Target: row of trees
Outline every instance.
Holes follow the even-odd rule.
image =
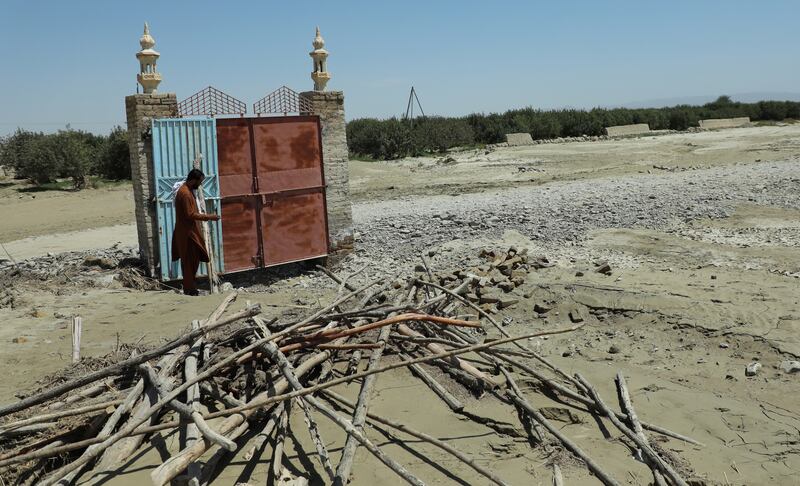
[[[58,179],[70,178],[75,189],[83,189],[91,175],[113,180],[130,179],[129,151],[126,130],[116,126],[108,135],[104,136],[76,130],[64,130],[51,134],[27,131],[19,129],[11,135],[0,139],[0,165],[14,169],[17,178],[26,179],[38,185],[53,182]]]
[[[506,133],[529,132],[534,140],[586,135],[591,136],[604,134],[604,128],[609,126],[646,123],[654,130],[664,129],[681,130],[698,126],[698,120],[711,118],[750,117],[752,121],[771,120],[800,119],[800,102],[784,101],[763,101],[756,103],[735,102],[725,95],[712,102],[701,106],[684,105],[662,108],[629,109],[625,108],[581,110],[569,109],[544,111],[531,108],[516,109],[500,114],[474,114],[463,117],[430,117],[409,121],[392,118],[383,120],[368,118],[353,120],[347,124],[348,145],[352,156],[384,160],[441,152],[454,147],[504,142]]]

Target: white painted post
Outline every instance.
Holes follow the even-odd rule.
[[[80,361],[80,346],[81,342],[82,322],[82,318],[78,316],[74,316],[72,322],[72,362],[76,363]]]

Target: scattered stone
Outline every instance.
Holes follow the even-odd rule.
[[[29,340],[23,336],[18,337],[12,338],[11,342],[17,344],[22,344],[27,342]]]
[[[584,272],[580,271],[577,271],[575,274],[576,277],[582,277],[584,276]]]
[[[746,366],[745,373],[745,375],[749,377],[756,376],[759,372],[762,367],[762,364],[758,362],[752,362]]]
[[[725,342],[723,342],[719,344],[719,346],[720,348],[725,349],[729,348],[729,344]]]
[[[617,345],[615,344],[613,344],[609,347],[608,352],[610,354],[618,354],[622,352],[621,348]]]
[[[508,296],[501,296],[497,303],[498,309],[503,309],[509,307],[518,303],[519,299],[514,297]]]
[[[220,287],[220,291],[223,292],[229,292],[234,290],[234,287],[232,283],[228,282],[224,282]]]
[[[781,361],[780,369],[786,373],[793,373],[800,372],[800,361],[789,360]]]
[[[611,275],[612,273],[612,269],[609,263],[605,262],[601,262],[595,269],[595,272],[600,273],[606,275]]]
[[[511,292],[515,287],[514,283],[511,282],[506,280],[497,284],[497,288],[499,288],[505,292]]]
[[[569,316],[570,320],[574,323],[578,323],[583,322],[584,319],[578,309],[574,309],[569,311]]]
[[[538,304],[534,304],[533,311],[539,314],[544,314],[550,311],[553,308]]]

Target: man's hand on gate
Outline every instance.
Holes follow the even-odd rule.
[[[221,218],[221,216],[217,214],[212,214],[211,217],[211,221],[219,221]]]

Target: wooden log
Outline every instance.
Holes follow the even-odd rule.
[[[182,418],[193,421],[198,430],[207,440],[220,446],[230,451],[236,450],[236,444],[221,434],[212,429],[205,420],[200,412],[193,409],[187,405],[173,398],[169,402],[169,406],[179,414]],[[145,363],[138,367],[143,376],[157,390],[162,398],[169,395],[169,391],[163,388],[161,381],[152,367]]]
[[[151,472],[151,479],[156,486],[163,486],[183,472],[190,463],[200,458],[206,452],[210,445],[207,441],[200,441],[174,455]],[[249,408],[239,407],[239,411],[219,416],[231,415],[219,425],[218,430],[224,434],[234,430],[241,425],[258,409],[264,406],[256,405],[267,401],[271,396],[282,394],[288,387],[288,382],[284,378],[275,383],[273,389],[256,395],[247,405],[254,405]],[[313,356],[297,367],[297,373],[302,376],[321,363],[331,355],[328,350]]]
[[[198,361],[203,347],[203,338],[201,337],[194,342],[184,362],[184,376],[187,381],[193,380],[197,374]],[[186,398],[187,404],[193,412],[199,412],[201,403],[201,393],[199,384],[196,383],[186,390]],[[187,482],[189,486],[200,486],[202,469],[202,465],[196,462],[192,462],[187,469]],[[186,446],[190,445],[201,439],[201,435],[196,424],[193,422],[186,425]],[[196,320],[192,322],[193,331],[197,329],[202,325]],[[209,278],[210,282],[213,287],[213,281],[209,270]],[[214,259],[210,254],[210,259]]]
[[[33,416],[16,422],[2,425],[0,429],[0,436],[4,435],[11,430],[28,425],[46,422],[56,419],[104,410],[110,407],[115,407],[124,401],[124,399],[117,399],[68,410]]]
[[[507,379],[511,386],[506,392],[507,397],[513,401],[518,406],[526,411],[531,418],[541,424],[549,433],[555,437],[571,452],[581,459],[587,466],[592,473],[606,486],[617,486],[620,484],[606,472],[578,446],[564,435],[522,397],[512,377],[507,374]]]
[[[229,416],[229,418],[241,417],[244,411],[248,416],[252,411],[266,406],[309,394],[370,375],[408,366],[415,363],[424,363],[452,356],[489,349],[512,341],[547,335],[561,334],[574,331],[584,327],[582,323],[575,326],[560,329],[540,331],[516,337],[507,338],[452,350],[442,354],[425,356],[407,361],[402,361],[385,365],[377,369],[338,378],[298,391],[282,393],[272,396],[261,394],[255,397],[244,406],[203,414],[204,419],[210,419]],[[193,383],[184,383],[150,408],[144,418],[137,419],[102,443],[107,447],[132,434],[147,434],[180,426],[180,421],[171,421],[154,426],[138,428],[155,412],[189,387]],[[87,439],[43,453],[40,451],[0,460],[0,467],[33,459],[52,456],[82,448],[100,442],[96,439]],[[224,368],[243,354],[262,344],[261,340],[227,357],[202,373],[195,380],[202,380],[211,376],[220,369]],[[316,355],[323,357],[314,364],[319,364],[329,356],[329,351]],[[310,363],[308,359],[298,369]]]
[[[74,316],[72,319],[72,364],[80,362],[80,352],[82,329],[82,318],[78,316]]]
[[[486,384],[490,389],[494,389],[498,387],[498,383],[490,378],[471,364],[453,356],[449,361],[452,366],[459,368],[475,378]],[[425,337],[420,333],[403,324],[397,325],[397,331],[402,335],[414,337]],[[437,343],[429,343],[424,346],[430,351],[435,354],[440,354],[448,351]]]
[[[270,416],[261,432],[253,439],[253,444],[243,456],[246,461],[250,461],[255,455],[261,449],[280,420],[285,410],[286,403],[291,403],[287,401],[288,402],[281,402],[271,411]]]
[[[409,366],[410,371],[427,385],[440,399],[446,403],[449,408],[455,412],[460,412],[464,409],[464,405],[448,391],[437,381],[421,366],[417,364],[413,364]],[[405,360],[409,359],[408,356],[401,354],[400,356]]]
[[[330,461],[330,454],[329,454],[319,431],[319,428],[311,412],[303,399],[298,399],[296,402],[302,410],[307,428],[308,428],[311,438],[315,445],[317,452],[319,462],[328,476],[328,480],[333,480],[335,473],[332,465]]]
[[[515,367],[524,371],[534,377],[557,393],[569,398],[591,408],[596,408],[596,404],[593,400],[582,395],[552,380],[533,368],[500,353],[495,355],[500,359],[507,362]],[[644,428],[657,433],[699,446],[703,446],[703,444],[694,439],[654,424],[639,421]],[[614,412],[618,418],[625,420],[627,416],[619,412]]]
[[[353,461],[357,447],[359,442],[353,436],[348,435],[343,448],[341,458],[337,467],[333,484],[339,486],[346,485],[349,481]],[[371,375],[365,378],[360,389],[357,402],[351,422],[354,427],[361,431],[366,417],[370,397],[377,375]],[[388,338],[391,328],[387,326],[382,328],[377,339],[378,348],[371,353],[366,370],[373,370],[379,366]]]
[[[558,464],[554,463],[553,464],[553,480],[552,482],[553,486],[563,486],[563,479],[562,475],[561,470]]]
[[[182,345],[191,342],[199,336],[217,328],[260,313],[260,306],[256,306],[237,313],[184,335],[162,346],[102,369],[71,380],[14,403],[0,407],[0,417],[25,409],[61,395],[67,392],[104,378],[121,374],[130,368],[146,362]]]
[[[57,425],[57,422],[40,422],[29,425],[24,425],[9,429],[4,430],[0,436],[4,438],[20,437],[20,436],[43,432]]]
[[[107,420],[97,437],[100,439],[106,439],[113,431],[124,415],[129,412],[144,391],[144,381],[140,379],[133,388],[123,402],[115,410]],[[86,465],[84,465],[64,475],[57,483],[62,486],[68,486],[74,482],[77,477],[82,473]],[[90,455],[98,448],[98,444],[88,447],[83,455]],[[50,476],[53,477],[59,473],[55,472]]]
[[[615,425],[619,430],[639,447],[648,461],[652,461],[652,465],[668,478],[673,485],[680,486],[687,486],[687,484],[673,468],[665,461],[646,443],[630,429],[624,425],[616,415],[604,402],[598,393],[587,380],[577,373],[575,377],[588,391],[591,397],[597,405],[597,409]]]
[[[144,439],[143,433],[126,437],[106,448],[103,452],[98,462],[97,470],[105,471],[117,469],[122,464],[139,448]],[[183,346],[170,351],[157,363],[160,378],[165,385],[172,386],[171,376],[180,359],[189,348]],[[147,412],[153,404],[158,402],[158,392],[150,387],[130,415],[128,422],[145,418]],[[154,413],[149,419],[150,425],[155,425],[157,417]]]
[[[51,404],[47,406],[47,410],[57,410],[69,405],[89,398],[93,398],[114,389],[114,380],[110,379],[86,388],[68,396],[63,400]]]
[[[231,452],[213,445],[216,449],[210,459],[202,466],[202,470],[200,482],[201,486],[209,486],[213,481],[217,466],[220,460]],[[249,423],[245,421],[233,430],[228,436],[232,441],[237,439],[249,430]]]
[[[374,413],[368,412],[367,417],[371,420],[380,424],[391,427],[437,447],[452,455],[482,475],[496,484],[505,486],[507,483],[489,470],[445,442],[434,437],[411,428],[406,425],[391,419],[386,418]],[[330,390],[322,390],[323,395],[349,407],[354,408],[355,404],[342,396]]]
[[[629,424],[636,435],[649,446],[649,441],[643,429],[633,406],[624,376],[621,371],[618,372],[615,380],[617,384],[618,391],[623,413],[627,414]],[[667,486],[662,474],[657,468],[650,464],[656,486]],[[645,459],[641,449],[637,449],[637,459],[644,461]]]
[[[276,432],[276,437],[275,446],[273,451],[272,464],[272,473],[274,478],[280,477],[283,469],[283,454],[288,426],[288,419],[290,412],[292,401],[288,401],[286,409],[280,418]]]
[[[384,453],[370,441],[350,422],[340,417],[331,409],[309,394],[302,398],[308,403],[345,430],[347,434],[353,436],[368,450],[377,458],[408,483],[417,486],[421,486],[425,484],[414,476],[401,465]],[[303,391],[304,387],[299,381],[287,359],[274,343],[266,343],[261,348],[264,352],[280,369],[286,379],[295,391]]]

